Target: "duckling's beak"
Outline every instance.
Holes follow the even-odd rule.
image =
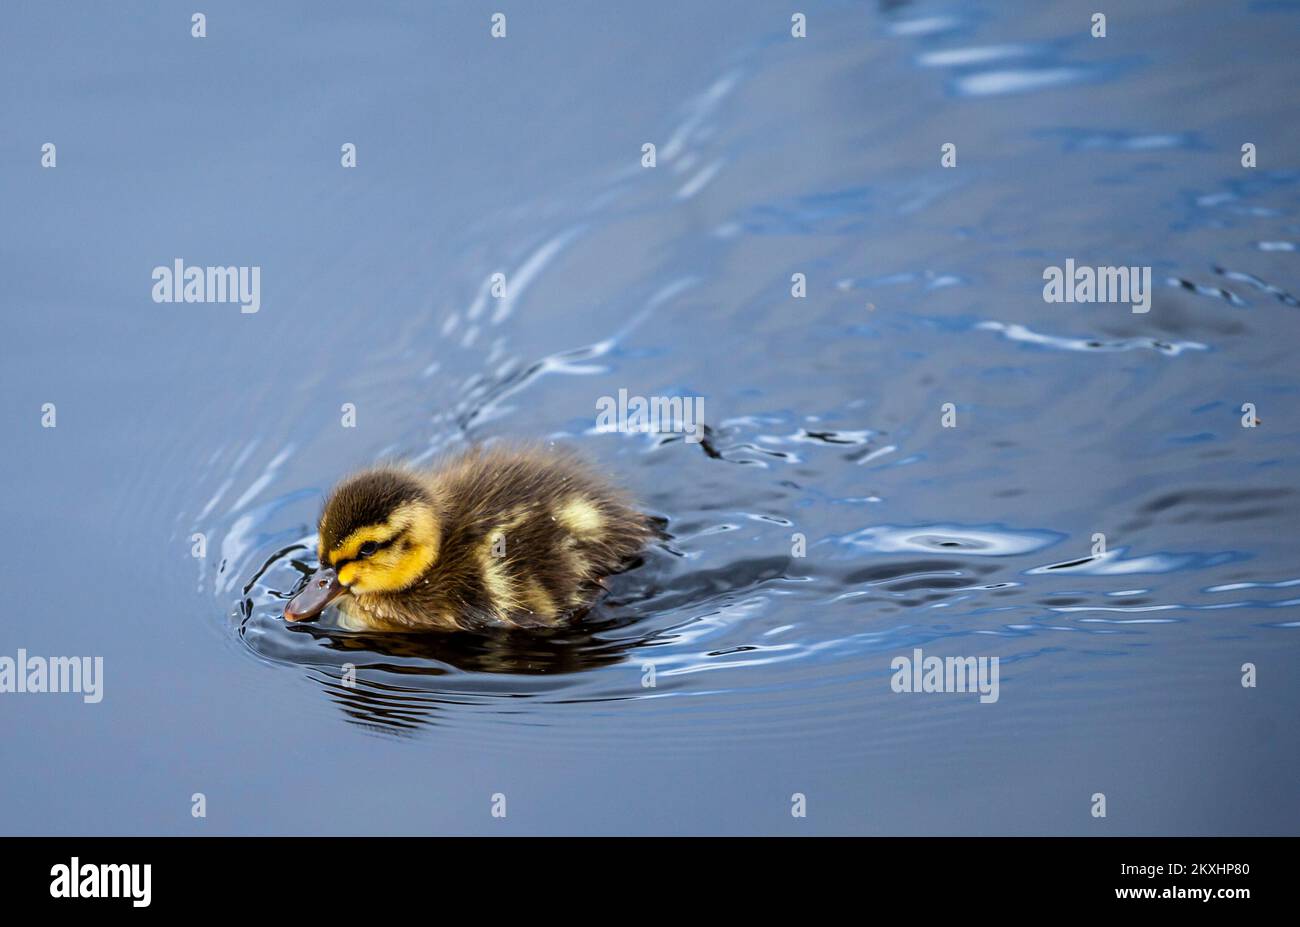
[[[332,567],[320,567],[309,579],[306,585],[285,607],[284,616],[287,621],[300,621],[315,618],[335,599],[348,590],[338,580],[337,572]]]

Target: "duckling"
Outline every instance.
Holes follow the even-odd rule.
[[[287,621],[311,620],[337,599],[346,629],[387,631],[452,630],[491,626],[552,627],[592,604],[606,577],[629,566],[653,534],[650,519],[635,509],[626,497],[570,453],[531,447],[494,447],[467,451],[428,472],[398,465],[369,468],[344,479],[329,495],[319,522],[319,568],[283,611]]]

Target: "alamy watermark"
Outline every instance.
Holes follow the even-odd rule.
[[[19,648],[16,657],[0,656],[0,693],[81,693],[85,703],[99,703],[103,697],[103,657],[51,657],[29,656],[26,650]]]
[[[158,265],[151,271],[153,280],[152,297],[155,303],[183,302],[188,303],[239,303],[243,314],[253,314],[260,310],[260,266],[186,266],[182,258],[176,258],[172,266]]]
[[[1047,303],[1081,302],[1131,303],[1132,313],[1148,313],[1151,306],[1151,284],[1152,268],[1148,266],[1101,266],[1097,267],[1077,266],[1072,258],[1066,260],[1064,268],[1055,265],[1046,267],[1043,272],[1043,279],[1047,281],[1043,289],[1043,298]]]
[[[999,697],[999,657],[952,657],[924,656],[921,648],[915,648],[911,657],[899,656],[892,660],[890,666],[895,671],[890,684],[895,693],[951,693],[980,692],[980,703],[996,703]]]
[[[617,397],[603,396],[596,401],[596,429],[597,433],[624,432],[682,433],[687,443],[698,443],[704,438],[704,400],[702,396],[629,396],[628,389],[620,388]]]
[[[148,907],[151,902],[151,864],[103,864],[81,863],[79,857],[73,856],[68,864],[57,864],[50,869],[51,876],[50,895],[54,898],[76,899],[83,898],[130,898],[134,907]]]

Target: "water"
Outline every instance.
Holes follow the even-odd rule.
[[[666,3],[640,10],[594,3],[509,11],[507,39],[488,38],[488,8],[208,5],[209,38],[189,38],[188,11],[21,8],[0,39],[3,65],[4,495],[8,613],[0,654],[103,655],[104,700],[13,693],[0,697],[2,830],[14,833],[1296,833],[1300,632],[1295,345],[1300,244],[1296,44],[1300,4],[1155,2],[1113,13],[1103,40],[1070,3],[831,3],[808,8],[808,39],[788,38],[788,5]],[[477,439],[542,438],[577,447],[633,490],[670,533],[581,626],[546,634],[388,639],[285,624],[276,616],[306,567],[323,492],[346,471],[389,455],[426,461]],[[174,260],[262,266],[262,310],[152,302],[150,269]],[[708,438],[595,433],[595,401],[618,392],[704,396]],[[1042,301],[1042,269],[1065,262],[1152,266],[1153,308]],[[927,654],[1000,658],[1000,698],[892,693],[890,661],[919,647]],[[57,142],[58,168],[37,167],[44,141]],[[505,272],[510,296],[493,300],[485,281]],[[342,142],[358,144],[358,168],[339,167]],[[1261,427],[1242,429],[1242,402],[1255,402]],[[658,144],[658,167],[639,166],[642,143]],[[958,167],[939,167],[942,143],[957,144]],[[807,275],[808,298],[790,298],[793,273]],[[1242,143],[1257,145],[1258,168],[1240,166]],[[1107,794],[1107,819],[1089,814],[1093,793]],[[57,428],[39,427],[45,402],[57,405]],[[790,815],[794,792],[807,795],[808,818]],[[507,818],[490,816],[493,793],[507,796]],[[941,427],[943,403],[956,405],[957,428]]]

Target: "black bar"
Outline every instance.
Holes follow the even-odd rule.
[[[5,861],[0,879],[7,905],[89,913],[113,909],[131,915],[145,911],[244,911],[337,914],[352,908],[372,915],[439,898],[449,906],[463,901],[526,905],[564,893],[594,902],[602,896],[666,912],[688,891],[744,902],[777,893],[819,905],[846,892],[863,915],[884,910],[963,911],[977,901],[991,911],[1048,904],[1053,911],[1213,912],[1228,917],[1257,902],[1284,903],[1295,887],[1287,884],[1297,847],[1295,838],[592,838],[43,838],[0,838]],[[106,873],[103,864],[149,864],[147,907],[142,886],[116,871],[119,898],[53,897],[61,871],[74,860],[91,890]]]

